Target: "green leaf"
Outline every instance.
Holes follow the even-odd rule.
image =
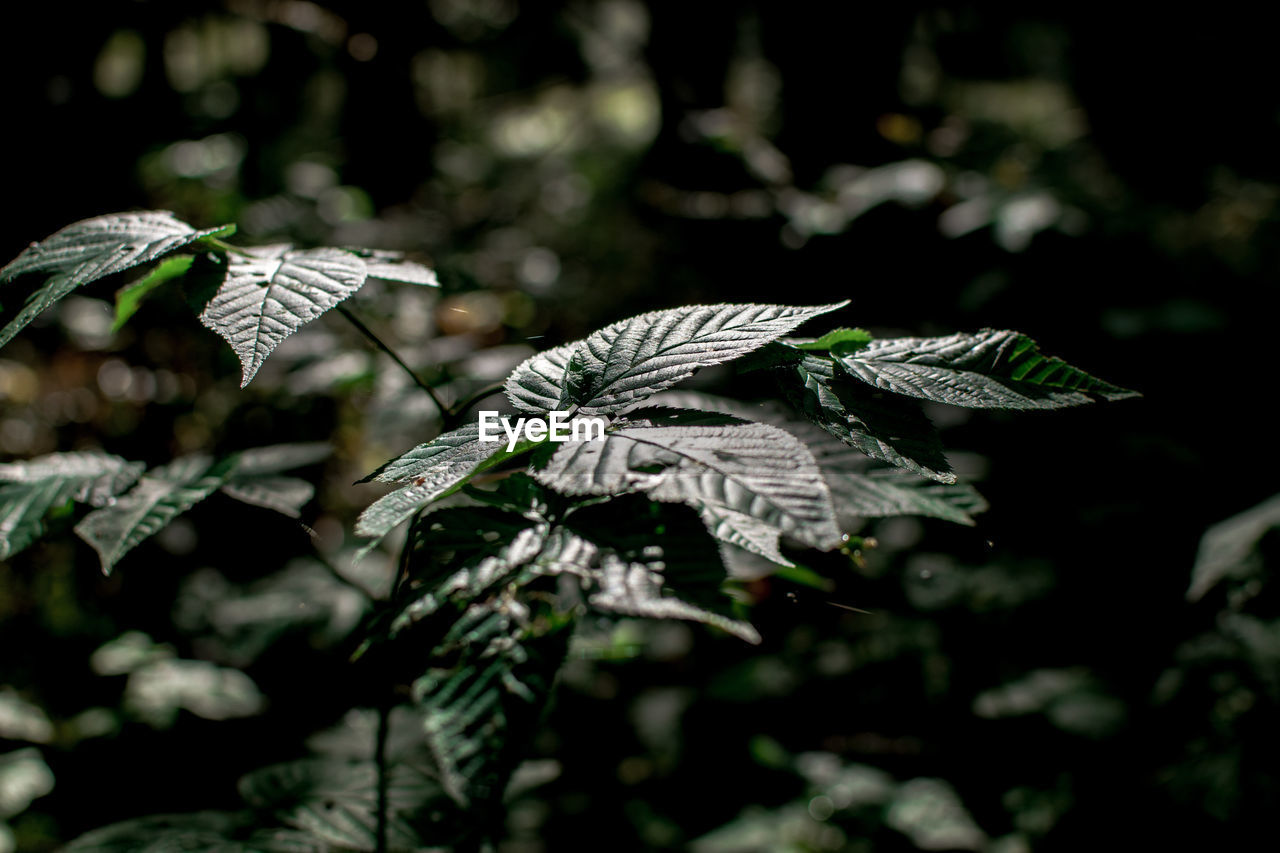
[[[161,529],[178,516],[225,484],[234,469],[234,457],[215,463],[205,455],[192,455],[178,459],[166,466],[147,472],[131,491],[111,504],[91,512],[75,528],[75,532],[99,553],[104,574],[109,574],[118,561],[141,542]]]
[[[839,521],[898,514],[934,516],[964,524],[973,524],[971,515],[986,510],[987,504],[977,491],[968,485],[931,483],[918,479],[906,470],[873,468],[874,462],[857,448],[845,443],[810,421],[801,421],[774,404],[750,404],[694,392],[669,393],[655,399],[665,404],[688,406],[738,417],[749,417],[767,422],[792,434],[809,449],[830,491]],[[749,550],[753,548],[725,539]]]
[[[807,418],[836,437],[871,457],[945,483],[953,483],[957,479],[946,459],[937,431],[917,403],[874,390],[852,379],[831,358],[807,355],[794,365],[779,371],[786,397]]]
[[[0,822],[19,814],[27,809],[33,801],[48,794],[53,790],[55,782],[54,774],[42,756],[41,751],[34,747],[27,747],[0,753]]]
[[[691,306],[639,315],[609,326],[580,341],[539,354],[519,365],[506,382],[507,395],[519,410],[537,414],[576,407],[581,415],[612,413],[687,378],[699,368],[729,361],[752,351],[789,332],[807,320],[846,305],[842,303],[813,307],[741,304]]]
[[[0,500],[0,559],[7,559],[25,548],[44,533],[44,519],[48,513],[72,500],[100,507],[135,482],[145,466],[106,453],[53,453],[30,461],[0,464]]]
[[[751,624],[732,617],[729,598],[722,589],[727,576],[718,548],[693,513],[683,507],[657,506],[638,495],[575,512],[564,528],[556,528],[535,564],[545,572],[549,567],[581,577],[586,585],[586,604],[599,611],[649,618],[674,618],[712,625],[753,644],[760,642],[760,636]]]
[[[563,621],[549,621],[526,608],[507,606],[474,610],[456,633],[461,654],[454,666],[431,668],[413,684],[413,697],[424,714],[424,736],[446,790],[460,804],[482,810],[500,801],[514,767],[540,719],[567,648],[567,633]]]
[[[515,572],[540,556],[548,534],[546,523],[488,507],[460,507],[443,509],[420,520],[412,532],[408,562],[411,584],[395,607],[387,632],[391,637],[439,613],[451,602],[463,609],[472,602],[484,600],[513,577]]]
[[[700,512],[713,535],[786,565],[776,545],[781,533],[823,550],[839,546],[840,537],[829,493],[811,453],[791,435],[775,427],[723,418],[719,425],[682,425],[670,416],[644,418],[633,412],[629,420],[614,424],[603,441],[566,441],[534,476],[546,486],[569,495],[621,494],[638,490],[661,502],[684,502]],[[705,414],[689,412],[694,416],[706,423]]]
[[[328,248],[296,250],[287,244],[277,244],[229,255],[226,278],[200,315],[201,322],[227,340],[241,360],[243,369],[241,388],[250,382],[265,360],[283,340],[304,324],[315,319],[356,292],[366,281],[366,265],[358,256],[344,250]]]
[[[787,343],[797,349],[809,351],[831,352],[837,354],[843,354],[856,351],[872,341],[872,335],[861,328],[838,328],[816,339],[803,341],[788,341]]]
[[[1186,595],[1189,601],[1197,601],[1225,578],[1241,580],[1263,572],[1264,564],[1258,549],[1264,537],[1272,530],[1280,527],[1280,494],[1246,511],[1209,527],[1201,539],[1192,572],[1192,580]]]
[[[406,260],[402,252],[353,248],[348,250],[362,259],[365,264],[368,277],[389,281],[427,286],[440,286],[435,271],[424,265]]]
[[[693,513],[682,507],[662,507],[640,495],[574,509],[565,525],[551,528],[533,512],[529,517],[491,507],[445,508],[422,519],[413,531],[410,562],[411,590],[389,627],[392,635],[439,613],[449,601],[459,607],[485,600],[510,583],[522,587],[540,576],[573,575],[581,580],[588,605],[601,611],[641,616],[680,618],[714,625],[753,643],[759,640],[752,626],[731,618],[721,587],[727,577],[718,551]],[[536,485],[527,475],[518,474],[508,480]]]
[[[170,281],[186,274],[196,258],[190,255],[179,255],[164,259],[144,277],[120,290],[116,293],[115,317],[112,327],[112,333],[119,331],[138,310],[142,302],[150,292]]]
[[[969,526],[975,523],[972,516],[987,509],[987,502],[968,484],[943,484],[922,480],[905,471],[893,467],[860,472],[824,470],[836,507],[841,516],[874,517],[913,515],[934,517]]]
[[[132,819],[94,830],[79,837],[63,848],[64,853],[187,853],[249,853],[245,846],[230,840],[238,833],[243,831],[250,821],[250,815],[218,812],[197,812],[188,814],[156,815]]]
[[[333,447],[326,442],[299,442],[258,447],[237,452],[234,461],[234,478],[239,479],[275,474],[315,464],[325,460],[332,454]]]
[[[408,484],[375,501],[357,518],[356,535],[373,539],[367,547],[371,547],[398,525],[414,515],[429,503],[454,492],[476,474],[527,451],[535,445],[531,442],[523,442],[509,453],[502,441],[480,441],[478,424],[468,424],[425,443],[390,461],[362,481],[403,482]]]
[[[479,437],[479,424],[471,423],[446,433],[426,442],[387,462],[358,482],[379,482],[388,483],[407,482],[458,464],[474,466],[492,454],[483,451],[495,451],[504,446],[503,442],[480,442]]]
[[[164,211],[103,215],[69,225],[39,243],[34,243],[0,271],[0,281],[7,281],[22,274],[41,272],[52,274],[45,284],[30,297],[22,310],[0,332],[0,346],[4,345],[47,308],[77,288],[107,276],[153,260],[202,238],[226,232],[227,226],[199,231]]]
[[[311,483],[298,478],[270,475],[234,481],[221,486],[221,492],[237,500],[255,506],[273,510],[292,518],[299,518],[303,507],[314,497],[315,489]]]
[[[332,759],[306,759],[271,766],[251,773],[240,779],[239,792],[248,804],[326,844],[344,850],[375,851],[378,800],[377,767],[372,761],[347,761]],[[419,850],[429,842],[423,832],[433,813],[457,813],[439,782],[427,769],[399,761],[389,768],[387,788],[387,843],[390,850]]]
[[[971,408],[1052,409],[1093,402],[1095,398],[1117,400],[1140,396],[1135,392],[1106,383],[1056,358],[1041,355],[1035,342],[1018,332],[987,329],[974,334],[961,333],[942,337],[875,340],[856,352],[839,356],[839,361],[849,374],[879,389],[907,396]]]

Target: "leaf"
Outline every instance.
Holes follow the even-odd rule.
[[[96,217],[69,225],[39,243],[34,243],[0,271],[0,281],[8,281],[22,274],[44,272],[52,274],[43,287],[35,292],[21,311],[0,332],[0,346],[4,345],[48,307],[77,288],[107,276],[153,260],[202,238],[227,233],[234,226],[224,226],[198,231],[164,210],[136,213],[122,213]]]
[[[406,482],[461,461],[464,465],[477,463],[488,457],[479,455],[481,450],[495,450],[503,446],[503,442],[480,442],[479,437],[479,424],[473,423],[443,434],[410,450],[398,457],[389,461],[358,482],[378,482],[389,483]]]
[[[28,461],[0,464],[0,482],[11,485],[0,485],[0,559],[7,559],[25,548],[44,533],[44,518],[50,512],[72,500],[98,506],[105,504],[136,481],[145,466],[103,453],[80,452],[51,454]]]
[[[1250,509],[1214,525],[1207,530],[1201,539],[1192,572],[1192,580],[1186,595],[1188,600],[1197,601],[1225,578],[1244,579],[1264,568],[1262,557],[1258,550],[1265,536],[1272,530],[1280,527],[1280,494]]]
[[[161,529],[176,517],[205,498],[226,482],[234,467],[234,458],[215,463],[205,455],[192,455],[178,459],[166,466],[147,472],[133,489],[113,504],[96,510],[85,517],[75,528],[75,532],[99,553],[104,574],[109,575],[115,564],[138,544]]]
[[[876,517],[903,515],[919,515],[939,518],[968,526],[975,524],[972,516],[987,509],[987,503],[971,486],[964,484],[945,484],[922,481],[909,473],[896,468],[881,468],[864,473],[824,471],[836,506],[841,516]]]
[[[1043,356],[1034,341],[1018,332],[986,329],[975,334],[961,333],[942,337],[875,340],[856,352],[839,356],[838,360],[850,375],[880,389],[907,396],[972,408],[1049,409],[1091,403],[1095,398],[1117,400],[1140,396],[1135,392],[1106,383],[1056,358]]]
[[[334,845],[344,850],[375,851],[378,801],[377,768],[372,761],[345,761],[333,759],[306,759],[262,768],[241,778],[238,788],[245,801],[256,809],[267,811],[286,824],[305,832],[328,845]],[[401,761],[389,767],[387,789],[387,839],[389,850],[420,850],[426,842],[421,831],[433,814],[456,812],[437,779],[424,769]]]
[[[824,550],[839,546],[840,539],[830,495],[810,451],[787,432],[765,424],[736,422],[726,417],[721,424],[683,426],[669,416],[642,419],[632,412],[630,420],[614,425],[603,441],[567,441],[534,476],[546,486],[569,495],[643,493],[661,502],[684,502],[703,514],[713,535],[780,561],[776,543],[779,532]],[[705,420],[701,413],[687,413]]]
[[[435,271],[424,265],[406,260],[402,252],[362,249],[349,249],[355,254],[361,257],[365,263],[368,277],[396,282],[429,286],[440,286]]]
[[[509,779],[540,718],[568,646],[564,624],[533,618],[526,607],[522,619],[518,608],[486,608],[467,633],[460,657],[453,667],[431,669],[413,684],[413,696],[424,715],[424,736],[447,792],[462,805],[482,808],[500,802]]]
[[[491,508],[462,507],[444,509],[419,521],[410,540],[409,575],[412,581],[389,624],[388,635],[393,636],[438,613],[450,602],[464,608],[473,602],[485,600],[498,586],[507,582],[515,571],[539,557],[548,534],[547,524]]]
[[[323,442],[308,443],[292,443],[260,447],[241,451],[233,457],[229,481],[220,487],[221,492],[235,499],[256,506],[276,511],[293,518],[300,517],[302,508],[314,496],[315,488],[307,481],[292,477],[278,476],[279,472],[315,464],[329,457],[333,451],[331,445]]]
[[[807,418],[847,444],[855,447],[869,456],[944,483],[953,483],[957,479],[946,459],[938,433],[918,404],[877,391],[851,379],[829,358],[807,355],[794,365],[779,371],[783,379],[783,390],[789,401]]]
[[[236,455],[234,467],[234,475],[237,479],[278,473],[312,465],[325,460],[332,454],[333,448],[326,442],[301,442],[265,446],[239,451]]]
[[[574,509],[570,521],[549,531],[542,521],[489,507],[448,508],[422,519],[415,530],[410,559],[411,592],[389,628],[392,635],[437,613],[450,601],[460,606],[485,600],[508,583],[523,586],[539,576],[574,575],[582,580],[589,596],[587,603],[602,610],[643,616],[680,618],[712,624],[749,641],[759,641],[755,630],[727,614],[727,600],[720,588],[727,577],[718,551],[692,513],[683,507],[663,508],[638,495],[628,499]],[[613,571],[606,584],[604,558],[644,569],[629,583],[618,586],[614,579],[626,577]],[[537,486],[527,475],[516,475],[503,482],[522,481]],[[597,593],[604,596],[598,604],[589,597]]]
[[[235,499],[248,504],[276,511],[292,518],[299,518],[303,507],[314,497],[315,489],[310,482],[296,478],[280,476],[263,476],[255,478],[230,482],[220,487],[223,493]]]
[[[226,279],[200,315],[201,322],[227,340],[240,358],[243,368],[242,388],[250,382],[265,360],[283,340],[304,324],[315,319],[356,292],[366,281],[366,264],[357,256],[344,250],[329,248],[294,250],[287,243],[246,250],[247,256],[229,254]]]
[[[266,705],[266,699],[249,676],[237,669],[222,667],[208,661],[159,658],[142,664],[130,671],[123,702],[126,711],[156,728],[169,728],[176,720],[180,709],[206,719],[221,720],[250,716],[260,713]]]
[[[539,354],[519,365],[506,382],[506,391],[513,404],[520,410],[537,414],[576,407],[581,415],[612,413],[691,376],[698,368],[726,362],[750,352],[795,329],[808,319],[843,307],[847,302],[815,307],[742,304],[694,306],[642,314],[609,326],[580,341]]]
[[[830,352],[840,354],[855,351],[863,347],[872,340],[872,335],[861,328],[838,328],[816,339],[804,341],[788,341],[787,343],[799,350],[810,351]]]
[[[934,516],[966,524],[973,524],[971,515],[986,510],[987,503],[976,490],[965,484],[932,484],[918,479],[906,470],[875,468],[871,458],[809,421],[802,421],[773,404],[749,404],[696,392],[667,393],[654,398],[665,404],[695,407],[707,411],[717,411],[733,416],[754,418],[784,429],[803,443],[812,454],[830,491],[840,521],[897,514]],[[744,536],[752,531],[745,529],[737,531]],[[731,544],[741,544],[725,538]]]
[[[549,561],[560,571],[579,575],[587,584],[587,604],[600,611],[650,618],[674,618],[712,625],[753,644],[761,642],[759,634],[749,623],[732,617],[729,599],[722,587],[728,576],[719,551],[694,514],[684,507],[656,506],[640,495],[575,512],[564,527],[554,531],[536,564],[545,570]]]
[[[372,538],[371,547],[400,523],[410,518],[429,503],[455,490],[476,473],[528,449],[529,444],[518,446],[515,452],[508,454],[502,441],[480,441],[478,424],[468,424],[425,443],[390,461],[362,481],[407,482],[405,486],[384,496],[367,508],[357,520],[356,535]]]
[[[27,747],[0,753],[0,823],[26,810],[33,801],[48,794],[53,790],[55,782],[54,774],[43,758],[40,750],[33,747]]]
[[[196,812],[187,814],[156,815],[128,820],[97,829],[80,836],[61,849],[66,853],[213,853],[248,853],[248,847],[230,840],[249,824],[250,818],[247,814],[232,814],[220,812]]]
[[[179,255],[164,259],[144,277],[120,290],[116,293],[115,314],[111,332],[118,332],[140,307],[142,302],[150,292],[170,281],[186,274],[194,262],[196,257],[189,255]]]

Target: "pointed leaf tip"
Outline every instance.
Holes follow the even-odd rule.
[[[639,315],[611,325],[580,341],[544,352],[519,365],[506,382],[506,393],[516,408],[532,414],[575,407],[581,415],[611,414],[691,376],[697,369],[734,360],[794,330],[807,320],[848,305],[847,301],[821,306],[797,306],[749,304],[697,305]]]
[[[286,244],[246,250],[247,255],[229,255],[226,279],[200,315],[201,322],[227,340],[242,362],[242,388],[252,380],[265,360],[285,338],[352,295],[366,282],[367,274],[364,261],[347,250],[329,248],[297,250]]]

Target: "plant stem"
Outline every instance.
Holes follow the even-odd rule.
[[[230,244],[216,237],[209,236],[202,238],[196,242],[203,243],[226,253],[238,255],[244,257],[253,257],[250,253],[241,248]]]
[[[389,778],[386,751],[389,729],[389,720],[391,708],[391,701],[385,701],[380,704],[375,748],[375,756],[377,779],[376,819],[375,834],[375,853],[387,853],[388,819],[388,798]]]
[[[457,425],[457,420],[468,411],[470,407],[489,396],[500,391],[504,388],[504,383],[495,383],[481,389],[463,401],[454,405],[447,418],[445,424],[446,430]]]
[[[388,355],[411,378],[414,383],[428,395],[439,411],[442,418],[449,417],[449,410],[440,400],[433,389],[423,381],[409,365],[346,307],[340,304],[334,307],[341,314],[360,332],[379,349]]]
[[[314,552],[313,558],[323,566],[331,576],[343,584],[359,592],[370,601],[376,601],[378,597],[362,584],[346,576],[326,557],[321,549],[316,532],[308,526],[299,522],[299,525],[308,536]]]

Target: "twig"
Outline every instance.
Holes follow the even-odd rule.
[[[337,580],[343,584],[359,592],[370,601],[376,601],[378,597],[362,584],[346,576],[327,558],[319,547],[318,536],[314,530],[307,525],[299,522],[299,525],[308,536],[314,551],[313,558],[318,562]]]
[[[199,242],[222,251],[226,253],[238,255],[242,257],[254,257],[251,253],[239,247],[230,244],[216,237],[210,236],[199,239]]]
[[[463,401],[454,405],[450,412],[446,415],[445,424],[446,430],[457,425],[457,421],[474,405],[489,396],[500,391],[504,388],[504,383],[495,383],[481,389]]]
[[[437,408],[443,418],[449,416],[449,410],[440,400],[433,389],[423,381],[409,365],[346,307],[338,304],[335,309],[340,313],[360,332],[379,349],[388,355],[411,378],[414,383],[428,395]]]
[[[375,838],[375,853],[387,853],[389,776],[386,751],[389,731],[389,721],[391,706],[390,701],[384,701],[379,705],[375,750],[375,757],[377,776],[377,792]]]

